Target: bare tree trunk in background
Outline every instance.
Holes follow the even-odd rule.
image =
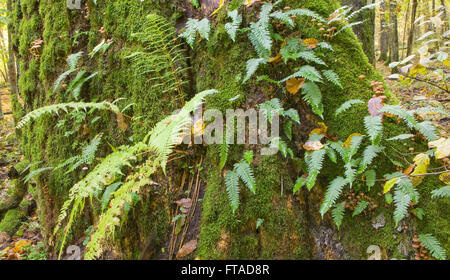
[[[444,34],[449,28],[449,22],[447,10],[445,2],[445,0],[441,0],[442,9],[444,14],[443,19],[444,19],[444,23],[442,27],[442,30],[441,34]]]
[[[411,1],[408,0],[408,4],[405,15],[405,20],[403,33],[402,42],[402,60],[405,56],[405,50],[406,52],[405,44],[407,41],[406,37],[407,35],[408,28],[407,27],[409,19],[410,12],[409,14],[409,12],[411,4]]]
[[[389,62],[394,62],[399,61],[399,50],[398,43],[399,45],[398,31],[397,8],[397,2],[391,0],[389,4],[389,58]],[[394,72],[397,69],[393,69]]]
[[[406,56],[410,56],[412,52],[413,42],[414,42],[415,24],[415,20],[417,11],[418,1],[419,0],[413,0],[413,2],[411,14],[410,28],[409,33],[407,44],[407,52]]]
[[[380,21],[380,35],[379,40],[380,50],[380,54],[379,61],[387,61],[388,57],[389,46],[388,45],[388,36],[389,34],[387,29],[385,28],[386,24],[386,5],[384,1],[383,0],[381,4]]]
[[[368,58],[370,63],[374,66],[376,61],[375,54],[375,13],[376,15],[375,9],[366,9],[357,16],[357,21],[362,21],[363,23],[359,25],[353,27],[353,30],[360,40],[361,41],[364,52]],[[341,0],[342,5],[347,5],[353,7],[354,11],[361,9],[365,5],[372,3],[370,0]]]

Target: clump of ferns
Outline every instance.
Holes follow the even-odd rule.
[[[54,230],[55,235],[60,231],[64,221],[68,221],[62,230],[63,234],[60,247],[59,258],[61,256],[69,234],[76,219],[83,213],[87,200],[91,201],[96,197],[101,194],[114,178],[124,176],[126,177],[125,182],[121,185],[110,195],[111,199],[108,209],[101,214],[87,244],[86,259],[93,259],[99,257],[102,253],[102,245],[109,235],[113,235],[115,227],[120,225],[120,220],[126,204],[131,204],[134,196],[138,193],[141,187],[152,183],[150,177],[159,167],[165,172],[169,156],[176,145],[180,144],[182,140],[191,126],[191,114],[201,106],[205,97],[218,91],[208,90],[197,94],[176,113],[167,117],[155,125],[142,141],[132,145],[119,147],[106,157],[97,165],[80,181],[73,186],[69,192],[69,197],[63,205]],[[120,109],[114,104],[105,101],[100,103],[69,103],[52,105],[40,108],[29,113],[17,124],[18,128],[45,114],[52,114],[71,109],[84,110],[91,108],[111,111],[120,115]],[[128,175],[123,174],[124,168],[138,165],[136,171]]]
[[[140,32],[133,33],[132,36],[142,47],[142,49],[134,52],[126,57],[133,63],[133,70],[136,76],[147,76],[151,85],[151,90],[161,96],[177,96],[180,102],[184,102],[185,95],[184,91],[184,87],[188,80],[186,76],[188,69],[186,61],[185,52],[181,47],[182,44],[177,42],[176,32],[174,26],[163,17],[155,14],[150,14],[142,24]]]

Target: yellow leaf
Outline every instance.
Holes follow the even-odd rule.
[[[430,159],[428,155],[427,154],[421,153],[422,154],[418,154],[414,159],[414,162],[416,165],[415,171],[410,174],[412,175],[418,175],[427,173],[427,169],[430,163]],[[419,176],[415,177],[411,177],[411,181],[414,187],[415,187],[421,184],[423,180],[424,176]]]
[[[278,53],[277,56],[273,57],[270,57],[268,60],[269,63],[276,63],[280,61],[281,61],[281,53]]]
[[[308,49],[312,49],[316,48],[318,43],[319,43],[318,40],[317,40],[313,38],[308,38],[303,40],[304,44],[306,45]]]
[[[355,133],[351,134],[343,144],[344,147],[350,147],[351,142],[353,137],[356,136],[363,136],[359,133]]]
[[[398,177],[396,178],[395,178],[388,180],[385,184],[383,189],[383,193],[385,194],[391,190],[394,185],[400,181],[400,178]]]
[[[220,0],[219,7],[209,16],[213,16],[215,14],[223,7],[225,0]]]
[[[192,133],[194,136],[195,137],[200,136],[204,134],[204,130],[206,126],[202,118],[199,118],[194,124],[192,128]]]
[[[446,67],[450,67],[450,61],[447,59],[446,58],[443,62],[443,63]]]
[[[447,185],[450,185],[450,173],[444,173],[440,175],[439,178],[439,179]]]
[[[439,138],[441,139],[431,142],[429,142],[429,147],[432,148],[437,148],[436,151],[435,156],[436,154],[436,159],[441,159],[445,158],[450,155],[450,138]]]
[[[305,84],[306,80],[305,78],[290,78],[286,83],[286,88],[288,92],[292,94],[296,94],[301,88],[304,84]]]
[[[30,244],[30,241],[21,240],[21,241],[16,242],[14,247],[13,250],[16,253],[22,254],[24,251],[24,247]]]
[[[259,0],[244,0],[243,4],[244,3],[247,7],[251,5],[257,1]]]
[[[328,132],[327,131],[328,127],[322,122],[318,122],[318,126],[319,124],[320,128],[313,129],[310,133],[309,135],[310,137],[315,134],[324,135]]]

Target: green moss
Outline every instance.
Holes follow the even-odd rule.
[[[20,211],[22,210],[13,209],[7,212],[4,217],[0,223],[0,232],[4,232],[12,236],[17,230],[19,227],[21,222],[25,216],[24,212]]]

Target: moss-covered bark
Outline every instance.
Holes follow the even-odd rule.
[[[428,216],[426,220],[419,222],[411,217],[406,220],[413,226],[404,234],[399,234],[393,226],[392,207],[383,203],[383,197],[378,196],[381,186],[377,185],[369,194],[380,206],[376,212],[354,218],[346,217],[340,232],[333,226],[328,215],[322,220],[317,212],[328,182],[343,170],[328,162],[318,183],[311,192],[304,190],[294,196],[291,190],[304,165],[301,159],[304,151],[295,148],[295,161],[287,161],[278,156],[262,157],[256,151],[253,166],[257,181],[256,196],[244,189],[241,193],[241,204],[237,213],[233,214],[229,205],[219,164],[219,147],[209,146],[206,150],[205,168],[201,174],[207,183],[202,212],[202,222],[198,248],[198,257],[206,259],[243,258],[250,259],[367,258],[365,251],[369,245],[380,245],[389,257],[400,256],[397,248],[400,238],[408,238],[417,231],[431,233],[446,242],[448,234],[437,229],[448,229],[448,205],[442,202],[429,200],[429,192],[435,182],[428,178],[419,190],[427,203],[423,206]],[[126,104],[135,103],[132,114],[151,126],[171,111],[182,106],[175,97],[151,90],[151,80],[137,72],[125,57],[140,45],[130,37],[132,33],[138,31],[145,16],[151,12],[163,15],[176,26],[192,15],[201,17],[201,11],[193,11],[186,1],[96,1],[88,1],[81,11],[65,9],[65,0],[52,1],[22,0],[12,3],[12,25],[19,28],[12,34],[12,42],[20,69],[18,84],[23,106],[15,99],[15,117],[21,117],[22,113],[50,103],[72,101],[73,97],[61,91],[52,93],[52,85],[57,76],[66,70],[65,59],[69,54],[84,51],[87,55],[104,37],[115,42],[105,54],[89,59],[85,54],[81,68],[92,73],[98,71],[98,76],[83,88],[81,99],[95,101],[126,98]],[[246,60],[256,56],[246,36],[240,33],[236,44],[230,40],[224,28],[227,13],[223,8],[212,21],[213,26],[210,40],[201,42],[188,54],[192,73],[187,94],[213,88],[221,92],[207,99],[207,107],[224,110],[231,107],[241,107],[275,97],[282,99],[286,108],[296,108],[301,114],[302,127],[295,129],[291,147],[301,146],[320,120],[298,96],[285,96],[270,84],[253,79],[244,86],[236,78],[236,73],[244,73]],[[367,101],[372,97],[370,81],[382,81],[381,75],[375,72],[352,31],[348,29],[329,41],[336,51],[325,56],[326,63],[340,76],[344,90],[329,85],[322,86],[325,122],[331,134],[344,140],[354,132],[364,133],[362,116],[367,115],[367,109],[355,106],[344,118],[334,118],[334,111],[347,100],[357,98]],[[102,113],[102,119],[86,130],[69,125],[56,129],[56,118],[44,117],[27,126],[22,133],[22,145],[26,157],[33,162],[43,161],[40,166],[55,166],[79,152],[82,144],[90,140],[101,130],[112,147],[129,142],[129,137],[140,140],[146,131],[145,127],[134,124],[124,133],[119,130],[109,113]],[[116,237],[118,257],[139,258],[149,241],[159,246],[166,240],[171,218],[170,208],[172,195],[168,191],[169,182],[160,182],[165,190],[143,195]],[[59,210],[73,184],[84,176],[85,170],[66,176],[62,170],[45,173],[38,178],[37,190],[41,221],[44,228],[44,236],[51,248],[59,243],[50,237]],[[337,0],[291,1],[283,2],[292,8],[308,8],[326,17],[339,6]],[[77,241],[94,221],[99,211],[97,202],[86,208],[86,215],[78,221],[72,239]],[[308,18],[299,18],[294,32],[300,31],[302,38],[322,38],[317,27]],[[266,65],[257,72],[279,79],[291,74],[291,69]],[[254,147],[236,147],[230,148],[227,169],[242,158],[243,151]],[[251,7],[241,9],[245,22],[255,20],[260,7],[258,3]],[[377,164],[379,174],[391,172],[395,169],[388,159],[382,157]],[[371,224],[372,217],[382,212],[386,219],[386,226],[376,231]],[[37,58],[28,51],[33,41],[40,38],[44,40]],[[403,130],[393,121],[387,121],[386,134],[395,136]],[[77,129],[76,137],[63,136],[66,130]],[[177,168],[173,173],[173,183],[180,176]],[[265,219],[260,228],[256,229],[257,219]],[[232,105],[229,100],[238,95],[242,96]],[[106,145],[99,156],[104,156],[109,149]],[[292,34],[280,29],[286,37]],[[399,150],[406,147],[397,143]],[[98,32],[103,26],[104,34]],[[95,116],[88,116],[88,122]]]

